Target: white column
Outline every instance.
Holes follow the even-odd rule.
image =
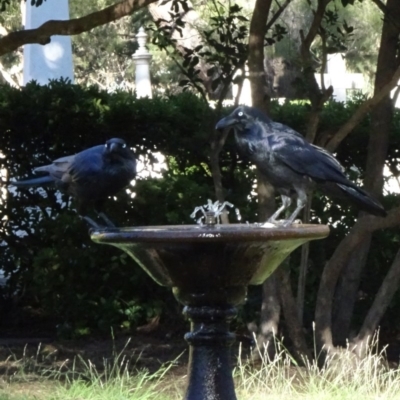
[[[327,68],[327,73],[331,78],[331,82],[325,84],[327,88],[329,85],[333,85],[334,91],[333,96],[335,100],[345,102],[347,98],[346,93],[346,89],[349,89],[346,86],[346,75],[347,73],[345,61],[343,55],[340,53],[336,53],[328,55]]]
[[[40,84],[44,85],[48,83],[50,79],[68,78],[72,83],[74,79],[73,70],[73,66],[71,40],[70,36],[52,36],[50,43],[46,45],[32,44],[24,46],[24,62],[23,85],[32,80],[36,80]],[[25,29],[33,29],[38,27],[48,20],[69,20],[69,9],[68,0],[49,0],[45,1],[38,7],[31,5],[31,0],[26,0]]]
[[[143,97],[147,97],[152,98],[152,92],[150,76],[150,61],[152,56],[146,48],[147,34],[142,26],[136,36],[139,46],[139,47],[132,57],[133,57],[136,66],[135,71],[135,85],[136,93],[138,98]]]

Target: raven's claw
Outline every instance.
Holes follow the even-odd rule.
[[[104,227],[98,224],[91,218],[87,216],[82,216],[81,218],[86,221],[91,228],[96,230],[104,228]]]
[[[105,213],[102,212],[98,212],[98,216],[105,222],[107,227],[111,228],[115,228],[116,227],[114,223],[107,217]]]

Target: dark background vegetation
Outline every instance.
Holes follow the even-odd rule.
[[[43,87],[32,83],[19,90],[5,86],[0,89],[0,148],[3,155],[0,159],[0,167],[8,170],[8,180],[29,177],[33,167],[103,142],[110,137],[120,137],[126,140],[139,156],[158,151],[167,156],[168,169],[161,178],[138,179],[131,190],[136,194],[134,198],[123,192],[108,201],[106,213],[120,226],[194,223],[189,216],[195,207],[205,203],[208,198],[215,200],[213,181],[209,167],[209,143],[215,121],[220,117],[205,101],[189,93],[154,99],[139,99],[127,92],[108,93],[95,87],[84,88],[60,81]],[[8,190],[7,199],[0,204],[0,265],[8,279],[0,294],[0,329],[26,326],[26,315],[34,315],[49,322],[52,332],[62,337],[75,337],[96,333],[109,334],[112,327],[116,332],[133,330],[155,316],[161,315],[161,324],[182,321],[179,308],[168,289],[157,286],[134,262],[117,249],[92,243],[85,223],[75,213],[73,205],[65,195],[60,202],[55,189]],[[331,232],[329,238],[311,244],[305,303],[305,327],[310,330],[319,281],[325,263],[358,217],[356,210],[322,197],[317,192],[313,201],[311,222],[330,224]],[[255,172],[246,161],[238,158],[231,136],[219,155],[226,200],[240,208],[244,221],[257,222],[257,198],[251,195]],[[392,230],[376,232],[363,276],[353,321],[354,329],[358,329],[397,250],[400,234]],[[354,180],[363,178],[370,119],[368,115],[338,149],[337,156]],[[306,102],[271,105],[271,117],[305,134],[310,107]],[[318,134],[333,132],[350,117],[363,99],[356,99],[346,104],[329,101],[323,110]],[[260,288],[251,288],[248,302],[241,311],[237,329],[256,318],[260,308]],[[396,310],[400,305],[400,295],[396,294],[382,322],[382,330],[388,333],[399,328],[400,318]],[[388,163],[394,162],[398,153],[400,137],[400,113],[396,110],[390,138]],[[299,252],[290,258],[290,270],[294,279],[298,273]],[[387,195],[382,199],[387,209],[394,205],[394,197]]]

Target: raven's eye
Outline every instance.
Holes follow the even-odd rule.
[[[238,112],[238,116],[241,117],[243,116],[243,112],[239,111],[241,112]]]
[[[109,144],[107,142],[105,145],[106,150],[107,149],[109,149]]]
[[[126,144],[124,144],[126,143],[122,144],[122,148],[126,148]]]

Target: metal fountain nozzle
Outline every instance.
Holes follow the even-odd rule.
[[[198,212],[202,213],[201,217],[197,219],[197,223],[200,225],[203,225],[203,219],[205,225],[209,226],[213,226],[220,223],[220,216],[225,212],[227,212],[227,208],[233,208],[234,206],[232,203],[226,202],[221,203],[217,201],[213,203],[209,198],[206,205],[195,207],[193,212],[190,216],[191,218],[196,219]],[[238,221],[240,221],[241,217],[239,209],[235,207],[235,211]]]
[[[208,225],[215,225],[217,222],[217,217],[215,212],[213,211],[206,211],[205,214],[205,224]]]

